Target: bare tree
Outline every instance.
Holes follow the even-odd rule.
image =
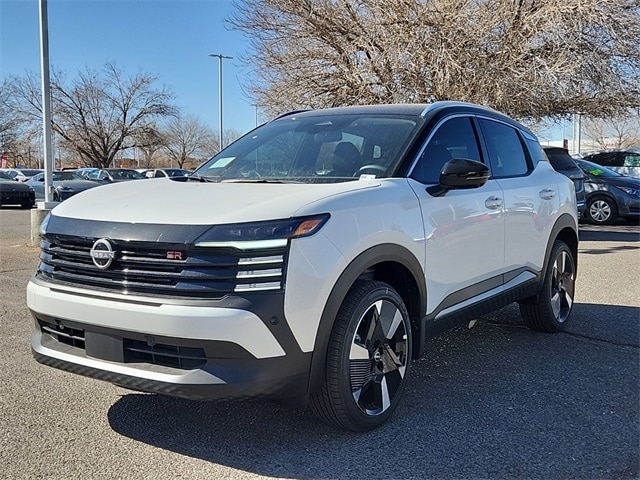
[[[143,153],[139,163],[144,168],[153,168],[157,154],[163,150],[166,146],[166,140],[165,138],[156,125],[149,125],[147,129],[142,130],[133,137],[136,149]]]
[[[164,151],[173,163],[174,160],[178,167],[182,168],[188,160],[201,160],[206,156],[214,133],[199,119],[193,116],[179,116],[170,119],[163,131],[163,135],[165,142]]]
[[[597,118],[592,118],[586,119],[583,123],[583,130],[586,138],[590,139],[596,148],[619,148],[640,147],[640,116],[637,112],[625,116],[607,119]]]
[[[176,110],[170,103],[172,96],[166,88],[155,89],[154,84],[157,79],[147,74],[139,74],[128,77],[112,63],[108,63],[101,71],[93,71],[88,68],[69,84],[61,73],[53,73],[51,89],[53,118],[52,123],[54,132],[62,138],[66,147],[75,151],[86,165],[101,167],[109,167],[118,153],[135,145],[135,138],[146,132],[157,118],[174,114]],[[23,77],[13,77],[11,82],[15,108],[23,115],[41,121],[41,99],[38,78],[31,73]]]
[[[520,118],[539,118],[577,112],[607,116],[622,113],[627,107],[640,105],[640,38],[639,7],[636,0],[419,0],[244,0],[235,4],[237,12],[229,20],[233,26],[243,32],[252,46],[246,61],[254,67],[254,82],[248,87],[251,94],[271,115],[288,109],[353,104],[463,100],[485,104]]]
[[[19,133],[19,129],[20,123],[18,118],[13,113],[10,103],[10,91],[5,80],[0,86],[0,154],[6,153],[10,158],[15,157],[15,149],[17,148]]]

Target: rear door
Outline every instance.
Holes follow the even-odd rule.
[[[491,166],[492,176],[501,187],[504,195],[505,237],[505,280],[507,284],[517,278],[519,282],[528,279],[529,275],[522,273],[528,271],[540,272],[543,267],[545,249],[553,222],[557,215],[560,203],[557,181],[557,174],[547,161],[539,162],[535,166],[525,147],[523,135],[512,126],[492,119],[478,119],[483,135],[487,155]]]

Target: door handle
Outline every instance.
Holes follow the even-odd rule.
[[[539,192],[540,199],[541,198],[544,200],[549,200],[555,197],[556,193],[554,190],[548,189],[544,189]]]
[[[493,197],[490,197],[485,200],[485,204],[486,208],[494,210],[502,207],[503,201],[501,198],[495,196],[491,196]]]

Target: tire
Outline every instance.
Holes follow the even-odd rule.
[[[520,304],[520,313],[525,322],[530,329],[543,332],[559,332],[564,330],[570,318],[575,290],[576,265],[573,253],[563,241],[557,240],[554,244],[546,270],[541,291],[536,301],[525,301]]]
[[[588,201],[586,211],[585,209],[585,214],[589,221],[594,224],[607,225],[614,223],[618,216],[618,209],[616,203],[611,198],[604,196],[600,196],[592,198]]]
[[[394,289],[385,283],[374,281],[359,281],[351,289],[340,308],[328,343],[324,376],[322,386],[319,392],[312,394],[310,404],[315,415],[323,421],[346,430],[365,431],[379,427],[389,419],[400,402],[404,389],[411,360],[411,328],[409,315],[402,299]]]
[[[21,208],[25,209],[29,209],[33,208],[34,204],[35,203],[29,202],[22,202],[21,204]]]

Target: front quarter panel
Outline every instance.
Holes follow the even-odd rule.
[[[383,244],[398,245],[409,251],[420,265],[424,265],[424,232],[419,205],[415,195],[408,185],[406,179],[387,179],[380,182],[378,187],[354,191],[317,202],[299,211],[297,215],[331,212],[331,218],[319,233],[313,236],[292,241],[289,259],[285,295],[285,314],[291,329],[304,353],[313,350],[321,316],[330,295],[339,278],[359,254],[375,246]]]

